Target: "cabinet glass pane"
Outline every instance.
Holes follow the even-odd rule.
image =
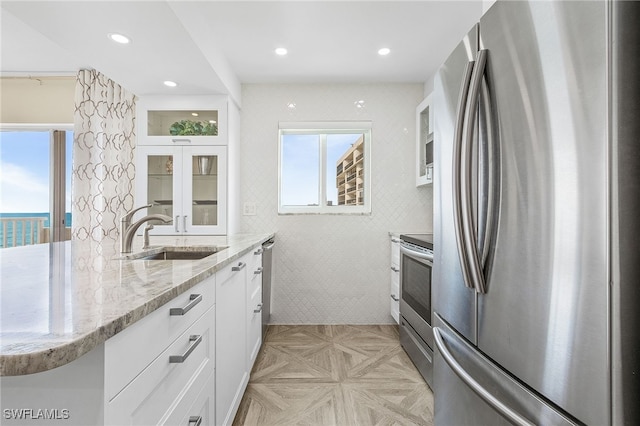
[[[189,110],[153,111],[148,111],[148,127],[147,132],[149,136],[214,136],[218,134],[218,110]]]
[[[420,152],[419,156],[420,162],[420,168],[419,172],[420,176],[426,176],[431,179],[433,164],[433,130],[430,125],[429,116],[429,105],[420,114],[420,129],[419,140]]]
[[[193,199],[191,216],[193,225],[218,225],[218,193],[217,189],[218,185],[218,157],[213,155],[194,156],[192,167],[192,185]]]
[[[148,209],[148,214],[157,213],[173,216],[173,156],[169,155],[153,155],[148,157],[148,173],[147,180],[148,184],[147,193],[147,202],[154,205]]]

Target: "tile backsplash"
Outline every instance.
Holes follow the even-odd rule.
[[[295,85],[248,84],[243,86],[240,157],[240,176],[241,204],[255,205],[255,215],[242,216],[239,227],[242,232],[277,232],[274,259],[272,322],[278,324],[308,323],[313,324],[380,324],[393,322],[389,312],[390,253],[388,232],[392,230],[428,231],[432,229],[432,187],[415,188],[415,109],[423,97],[423,84],[329,84]],[[323,121],[372,120],[371,177],[372,213],[368,215],[278,215],[278,122],[283,121]]]

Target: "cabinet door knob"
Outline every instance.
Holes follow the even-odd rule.
[[[188,426],[194,425],[195,426],[200,426],[202,422],[202,416],[190,416]]]
[[[190,294],[190,302],[182,308],[170,308],[170,316],[182,316],[203,300],[202,295],[200,294]]]
[[[254,274],[258,275],[262,273],[263,271],[263,267],[258,267],[254,272]]]
[[[168,358],[170,363],[183,363],[201,342],[203,337],[200,335],[192,335],[188,338],[191,343],[185,352],[181,355],[172,355]]]
[[[257,309],[254,309],[254,313],[260,313],[262,310],[263,304],[261,303],[257,305]]]

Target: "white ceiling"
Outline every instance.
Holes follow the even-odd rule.
[[[50,74],[73,73],[80,68],[95,68],[136,94],[201,94],[228,93],[239,101],[241,83],[333,83],[424,82],[430,79],[451,50],[482,14],[482,0],[456,1],[192,1],[2,1],[1,18],[0,72],[4,75]],[[119,46],[106,38],[110,32],[120,32],[132,38],[132,44]],[[283,58],[274,54],[274,48],[287,47],[289,54]],[[178,88],[170,89],[161,84],[165,79],[179,82]],[[390,47],[391,53],[384,58],[376,54],[380,47]]]

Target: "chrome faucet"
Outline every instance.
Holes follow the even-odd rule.
[[[132,249],[131,250],[133,238],[137,230],[142,224],[151,220],[159,220],[169,224],[173,219],[172,217],[161,214],[152,214],[145,216],[132,224],[130,224],[126,227],[121,235],[121,253],[131,253]],[[120,220],[122,225],[125,221],[125,216]]]

